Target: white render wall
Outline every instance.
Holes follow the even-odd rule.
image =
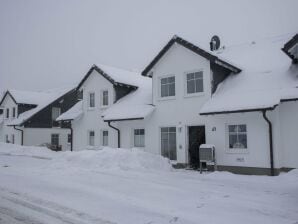
[[[107,123],[103,121],[101,115],[105,109],[101,105],[101,92],[104,90],[108,90],[109,98],[109,104],[113,103],[115,98],[115,94],[113,85],[106,79],[95,71],[94,70],[89,77],[84,83],[81,89],[83,89],[83,116],[77,120],[72,121],[73,132],[74,150],[80,150],[96,148],[100,148],[102,145],[102,137],[101,133],[104,129],[109,131],[109,147],[117,147],[117,132],[109,127]],[[88,131],[92,131],[91,130],[95,132],[95,147],[88,147]],[[89,104],[88,96],[90,92],[95,92],[95,108],[89,108],[88,102]],[[112,124],[113,126],[117,126],[113,123]]]
[[[297,114],[298,108],[298,101],[295,101],[291,102],[285,102],[281,104],[280,109],[280,130],[282,145],[282,159],[281,157],[282,165],[283,167],[294,168],[298,168],[298,112]]]
[[[152,69],[153,73],[153,103],[156,107],[154,112],[148,119],[146,126],[146,151],[160,154],[160,127],[170,127],[168,126],[182,127],[182,131],[180,133],[176,127],[177,143],[177,162],[182,163],[188,163],[187,126],[193,126],[206,125],[206,118],[199,116],[199,111],[202,106],[211,96],[211,81],[210,62],[206,59],[185,48],[178,44],[175,44]],[[204,83],[204,93],[199,95],[190,97],[185,94],[186,88],[185,78],[187,72],[193,72],[196,71],[203,71]],[[176,96],[172,99],[163,99],[159,98],[160,78],[169,75],[175,75],[175,88]]]

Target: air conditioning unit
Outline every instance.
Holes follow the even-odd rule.
[[[202,174],[202,163],[206,163],[206,165],[214,165],[214,169],[215,171],[217,167],[216,166],[215,150],[215,146],[210,144],[201,144],[199,150],[200,167],[200,171]]]

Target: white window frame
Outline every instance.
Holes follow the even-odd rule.
[[[184,97],[194,97],[203,96],[205,93],[205,85],[204,81],[205,77],[204,74],[204,70],[202,69],[195,69],[197,70],[192,70],[184,72],[184,78],[183,76],[184,82]],[[188,93],[187,90],[187,75],[191,73],[195,73],[198,72],[202,72],[203,74],[203,78],[202,76],[203,82],[203,90],[202,92]]]
[[[109,134],[110,134],[108,130],[107,129],[103,129],[102,131],[101,129],[101,146],[105,146],[103,147],[109,146]],[[103,133],[106,132],[108,133],[107,140],[107,144],[104,144],[104,138]]]
[[[226,148],[226,152],[230,154],[248,154],[249,152],[249,126],[244,122],[232,122],[234,123],[229,123],[225,124],[225,130]],[[246,125],[246,138],[247,144],[246,148],[230,148],[229,135],[230,137],[229,128],[230,125]]]
[[[177,79],[176,75],[172,74],[167,75],[158,77],[158,99],[161,100],[171,100],[176,99],[177,91],[177,87],[176,82],[177,84]],[[168,96],[162,97],[161,94],[161,80],[165,78],[169,78],[170,77],[174,77],[175,81],[175,86],[174,84],[175,90],[175,95],[173,96]]]
[[[102,90],[100,95],[101,95],[100,99],[101,97],[101,103],[100,101],[101,108],[105,108],[109,106],[110,104],[109,94],[110,94],[108,90],[109,89],[106,89]],[[103,104],[104,100],[104,96],[103,93],[106,92],[108,93],[108,104],[106,105]]]
[[[95,145],[95,135],[96,135],[94,130],[88,130],[87,135],[87,146],[92,147],[96,146]],[[94,133],[93,140],[93,144],[90,144],[91,142],[90,136],[91,138],[90,133],[93,132]]]
[[[178,141],[177,130],[178,132],[176,125],[163,125],[165,126],[160,126],[159,129],[158,133],[159,137],[159,147],[160,155],[162,155],[162,144],[161,139],[162,141],[161,133],[161,129],[164,128],[175,128],[176,136],[175,134],[176,142],[176,160],[170,160],[173,161],[177,161],[178,159]],[[170,159],[169,157],[168,159]]]
[[[145,135],[146,137],[146,132],[145,128],[141,127],[137,128],[133,128],[132,131],[132,143],[133,147],[138,148],[145,148],[146,144],[146,139]],[[135,141],[135,130],[144,130],[143,145],[136,146]]]
[[[87,104],[88,102],[87,108],[90,110],[94,110],[96,107],[96,95],[94,91],[90,91],[89,93],[88,91],[88,98],[87,102],[88,100]],[[91,102],[91,94],[94,94],[94,106],[92,107],[90,106]]]

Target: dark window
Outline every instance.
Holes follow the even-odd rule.
[[[109,102],[108,95],[108,91],[106,90],[107,91],[103,91],[102,94],[102,105],[104,106],[108,106]]]
[[[7,134],[5,137],[5,142],[8,143],[9,143],[9,136]]]
[[[160,93],[161,95],[159,96],[164,97],[175,96],[175,76],[170,76],[172,77],[162,78],[160,80],[161,84],[160,91],[161,91]]]
[[[58,147],[59,145],[59,134],[52,134],[51,137],[51,145]]]
[[[243,125],[230,125],[228,126],[229,138],[229,148],[234,149],[232,148],[242,149],[246,149],[247,147],[247,132],[246,125],[242,124]]]
[[[9,108],[7,108],[6,111],[6,118],[9,118]]]
[[[176,127],[163,127],[165,128],[161,128],[161,152],[162,156],[169,158],[171,160],[175,160],[177,159],[176,144]]]
[[[83,100],[83,90],[79,91],[78,92],[78,100]]]
[[[201,71],[199,72],[189,73],[186,75],[187,83],[187,93],[190,94],[201,92],[203,92],[203,72]]]
[[[67,140],[67,144],[68,142],[70,144],[72,140],[72,138],[71,134],[68,134],[67,138],[68,136]]]
[[[61,109],[57,107],[52,107],[52,126],[54,127],[58,127],[60,126],[60,122],[55,120],[60,116],[61,112]]]
[[[102,145],[104,146],[108,146],[108,131],[104,130],[106,131],[102,131]]]
[[[16,109],[17,108],[13,107],[13,112],[12,117],[15,118],[16,116]]]
[[[95,93],[89,93],[89,106],[90,108],[94,108],[95,106]]]
[[[11,143],[14,144],[15,142],[15,135],[13,133],[11,136]]]
[[[145,130],[143,129],[134,129],[134,147],[145,147]]]
[[[89,131],[89,135],[88,138],[89,136],[88,142],[89,146],[94,146],[95,144],[95,132],[93,131]]]

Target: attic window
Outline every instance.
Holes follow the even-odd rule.
[[[89,94],[89,108],[94,108],[95,106],[95,94],[96,93],[92,92],[90,93]]]
[[[102,90],[102,106],[108,106],[109,102],[109,99],[108,90],[104,90],[103,92]]]
[[[187,94],[191,94],[203,92],[203,72],[201,71],[199,72],[195,72],[186,74],[187,88]]]

